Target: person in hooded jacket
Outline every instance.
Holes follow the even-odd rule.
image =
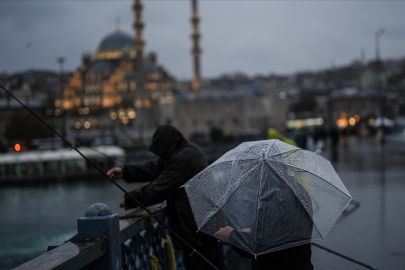
[[[185,189],[182,187],[186,182],[208,166],[208,162],[200,149],[194,144],[186,140],[182,133],[176,128],[170,125],[164,125],[157,128],[153,136],[149,151],[157,155],[159,159],[145,162],[141,164],[127,164],[122,168],[117,167],[110,169],[107,173],[110,178],[114,180],[122,178],[127,182],[150,182],[147,184],[128,193],[145,206],[148,206],[162,202],[166,199],[167,205],[167,212],[170,228],[190,245],[194,248],[220,270],[225,269],[222,247],[213,237],[202,233],[197,233],[197,227]],[[173,235],[172,238],[175,249],[179,250],[183,250],[184,258],[184,264],[188,270],[201,269],[207,270],[213,268],[202,258],[191,249],[182,241]],[[120,207],[124,208],[127,210],[138,206],[129,196],[125,195],[120,203]]]

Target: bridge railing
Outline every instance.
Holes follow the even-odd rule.
[[[139,269],[146,270],[158,269],[169,270],[170,266],[176,265],[175,256],[171,241],[164,226],[160,225],[155,218],[166,221],[165,204],[161,204],[149,207],[149,211],[154,215],[150,216],[145,210],[135,210],[126,215],[121,217],[116,214],[112,214],[107,205],[97,203],[90,206],[87,210],[84,217],[78,219],[78,233],[68,241],[58,243],[48,246],[47,252],[15,268],[16,270],[35,269],[67,269],[71,270],[80,269],[121,269],[135,270]]]

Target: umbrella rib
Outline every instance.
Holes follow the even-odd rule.
[[[260,180],[259,183],[259,188],[257,192],[256,203],[256,218],[255,216],[256,223],[255,238],[253,239],[257,239],[258,225],[258,221],[259,199],[259,194],[262,188],[263,173],[264,167],[264,162],[261,162],[261,167],[262,167]],[[255,241],[255,245],[254,249],[256,252],[257,245],[257,241]]]
[[[327,183],[335,188],[341,192],[348,197],[351,198],[351,196],[347,195],[345,192],[335,185],[330,182],[326,181],[325,179],[318,175],[303,168],[293,165],[276,161],[272,161],[272,162],[280,164],[291,167],[302,170],[317,177],[323,181]]]
[[[292,152],[295,152],[300,150],[302,151],[306,151],[308,150],[304,150],[299,148],[297,149],[292,149],[282,152],[275,153],[271,155],[268,156],[271,157],[280,156],[280,155]],[[274,144],[273,142],[273,144],[272,147]]]
[[[214,208],[211,210],[210,214],[208,214],[205,220],[201,223],[200,228],[201,228],[207,223],[210,218],[218,212],[218,210],[222,208],[223,207],[225,203],[224,203],[220,206],[217,205],[219,204],[215,204]],[[246,175],[249,173],[259,165],[257,164],[254,166],[248,171],[239,178],[240,180],[241,178],[243,179],[245,175]],[[230,195],[228,198],[229,199],[235,193],[238,188],[244,181],[240,181],[239,184]],[[219,202],[223,201],[227,202],[224,200],[223,199],[227,193],[226,191],[223,196],[218,200]],[[234,162],[233,160],[232,164]],[[227,176],[230,177],[230,176],[231,175]]]

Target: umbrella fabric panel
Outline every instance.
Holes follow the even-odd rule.
[[[255,247],[254,241],[257,224],[258,206],[258,195],[261,181],[257,175],[260,173],[259,166],[257,166],[248,172],[251,173],[243,175],[241,179],[239,179],[237,186],[233,186],[226,195],[226,200],[223,201],[222,205],[214,214],[210,216],[209,220],[203,224],[200,230],[208,234],[213,235],[223,227],[230,226],[235,230],[231,238],[223,238],[222,240],[252,253],[254,251]]]
[[[240,161],[233,161],[223,162],[219,164],[211,164],[212,170],[205,170],[196,176],[185,185],[186,190],[189,197],[195,219],[199,228],[203,226],[214,215],[219,211],[228,199],[245,179],[246,175],[246,171],[252,170],[257,165],[252,159],[244,162]]]
[[[332,184],[335,176],[329,177],[325,174],[321,174],[325,178],[322,178],[310,172],[302,170],[294,166],[292,166],[280,163],[276,166],[270,163],[270,165],[279,176],[291,188],[306,210],[312,216],[312,220],[318,232],[314,232],[313,240],[319,240],[325,237],[344,210],[351,201],[351,197],[344,186],[339,188]],[[310,200],[306,199],[309,195]],[[323,205],[327,203],[327,207]]]
[[[350,194],[346,188],[338,175],[329,161],[314,152],[309,151],[298,148],[293,149],[287,145],[276,142],[277,143],[273,143],[266,155],[268,162],[274,164],[274,167],[277,168],[277,164],[281,164],[279,168],[282,170],[286,168],[282,164],[288,165],[289,169],[288,173],[293,173],[292,169],[295,168],[303,170],[311,173],[328,182],[343,192],[351,197]]]
[[[245,175],[237,188],[230,195],[223,206],[199,229],[208,234],[212,235],[223,227],[230,226],[235,229],[230,238],[222,239],[222,240],[256,255],[291,247],[300,244],[310,243],[311,239],[313,227],[311,219],[299,201],[289,187],[274,173],[268,173],[263,169],[265,164],[257,165]]]
[[[317,231],[314,227],[312,220],[312,213],[311,208],[307,209],[303,207],[305,201],[305,205],[311,205],[311,198],[302,185],[296,184],[296,190],[300,190],[301,195],[301,199],[297,198],[294,192],[285,182],[285,181],[270,169],[266,170],[267,164],[263,164],[262,186],[259,194],[259,198],[256,242],[258,245],[256,253],[261,254],[282,249],[288,248],[299,245],[310,243],[314,231],[315,235]]]

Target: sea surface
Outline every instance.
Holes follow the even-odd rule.
[[[6,187],[0,187],[0,211],[1,215],[0,224],[0,270],[13,268],[44,253],[49,245],[69,239],[77,233],[77,219],[84,217],[85,212],[89,206],[95,203],[104,203],[111,209],[114,214],[124,214],[125,210],[119,208],[119,203],[124,193],[105,177],[101,176],[85,180],[79,180],[73,179],[69,182],[63,182],[37,185],[33,183],[24,186]],[[122,179],[117,182],[126,190],[132,190],[141,184],[127,184]]]

